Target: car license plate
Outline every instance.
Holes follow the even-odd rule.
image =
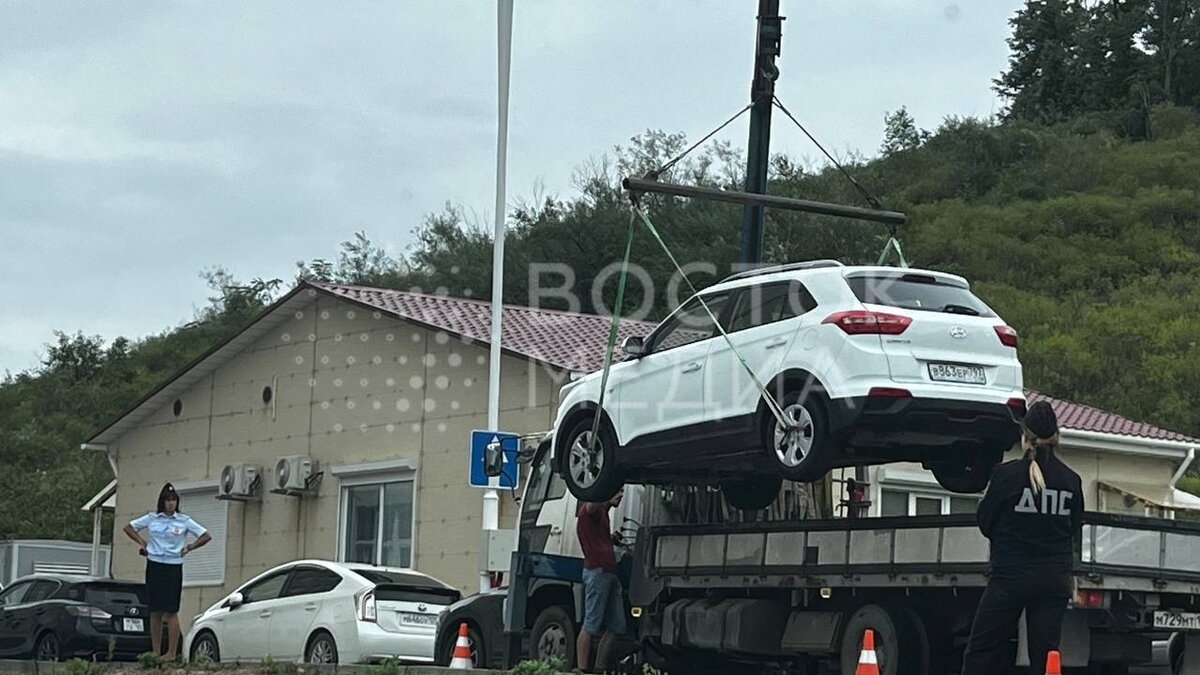
[[[1200,631],[1200,613],[1188,612],[1160,611],[1154,611],[1154,627],[1157,628],[1183,630],[1196,631]]]
[[[125,618],[123,621],[123,628],[124,632],[144,632],[144,624],[142,619],[137,619]]]
[[[930,363],[928,367],[930,378],[935,381],[970,384],[986,384],[984,368],[979,366],[966,366],[953,364],[935,363]]]
[[[430,614],[424,614],[405,612],[401,612],[399,616],[402,624],[417,626],[436,626],[437,622],[437,616]]]

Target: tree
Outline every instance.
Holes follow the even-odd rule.
[[[903,106],[899,109],[886,115],[884,119],[885,124],[884,139],[879,152],[886,156],[917,149],[929,136],[929,132],[918,128],[913,118]]]
[[[65,376],[69,382],[80,382],[92,379],[102,366],[104,355],[103,342],[99,336],[85,336],[81,333],[69,336],[60,331],[54,331],[57,343],[49,346],[47,355],[43,363],[50,373]]]
[[[1172,104],[1195,105],[1200,102],[1197,96],[1196,78],[1200,78],[1200,3],[1195,0],[1151,0],[1147,9],[1146,26],[1142,38],[1150,51],[1154,67],[1158,74],[1166,100]]]
[[[1027,0],[1026,4],[1010,22],[1012,33],[1007,42],[1012,52],[1007,70],[994,80],[994,90],[1009,101],[1007,113],[1012,118],[1049,122],[1065,119],[1080,110],[1082,82],[1081,53],[1081,31],[1086,24],[1088,12],[1079,0]]]
[[[301,261],[297,263],[297,280],[341,283],[380,287],[387,287],[393,284],[397,278],[402,277],[406,266],[406,261],[396,258],[370,240],[365,231],[355,232],[353,240],[341,242],[341,248],[336,265],[325,259],[317,258],[308,263]]]

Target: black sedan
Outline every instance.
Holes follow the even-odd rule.
[[[0,658],[33,658],[47,662],[73,658],[131,660],[151,649],[146,589],[143,583],[101,578],[39,574],[21,578],[0,592]]]

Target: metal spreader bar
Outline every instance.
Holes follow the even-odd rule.
[[[630,177],[623,180],[622,186],[632,194],[653,193],[714,200],[742,204],[757,204],[772,208],[848,218],[883,223],[891,225],[904,225],[908,217],[903,213],[778,196],[668,183]]]

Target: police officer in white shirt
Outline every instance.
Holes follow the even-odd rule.
[[[190,552],[208,543],[211,539],[205,528],[179,510],[180,498],[172,485],[168,483],[163,486],[157,500],[156,510],[131,521],[123,530],[128,537],[139,545],[139,554],[147,558],[145,577],[147,589],[152,647],[155,654],[162,654],[161,645],[162,624],[166,620],[169,635],[166,661],[176,660],[180,634],[178,615],[181,594],[183,558]],[[187,543],[188,535],[196,538],[193,542]],[[141,532],[149,533],[144,539]]]

